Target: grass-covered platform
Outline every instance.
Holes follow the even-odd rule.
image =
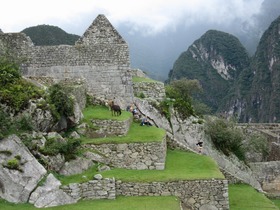
[[[132,113],[127,111],[122,110],[122,114],[120,116],[116,116],[112,115],[112,112],[107,108],[109,107],[101,106],[87,106],[83,111],[84,118],[83,121],[90,124],[90,120],[93,119],[111,120],[115,120],[122,121],[126,120],[132,117]]]
[[[230,185],[229,186],[229,197],[230,209],[233,210],[275,210],[279,209],[275,204],[275,203],[270,200],[263,194],[256,191],[255,189],[248,185],[244,184],[240,184],[232,185],[234,184]]]
[[[136,170],[124,169],[116,168],[109,171],[105,171],[100,173],[105,177],[115,177],[116,180],[121,180],[125,182],[147,182],[160,181],[164,182],[171,181],[183,180],[212,179],[212,178],[219,179],[224,179],[223,175],[220,171],[217,164],[213,159],[207,156],[199,155],[191,152],[187,152],[175,150],[168,150],[167,154],[165,170]],[[71,183],[79,183],[87,181],[91,179],[97,172],[98,174],[96,167],[94,167],[82,174],[70,176],[60,176],[58,177],[64,185]]]
[[[140,126],[140,124],[139,123],[133,122],[131,125],[129,130],[126,136],[107,137],[105,138],[90,138],[82,137],[81,139],[83,144],[97,144],[116,143],[114,144],[123,143],[140,143],[155,142],[159,142],[163,140],[163,139],[166,134],[165,130],[158,128],[154,126]]]
[[[163,140],[166,134],[165,130],[154,126],[140,126],[140,122],[132,122],[129,130],[126,136],[120,136],[101,138],[92,138],[82,137],[81,139],[83,144],[103,144],[116,143],[114,144],[121,143],[140,143],[155,142],[159,142]],[[101,106],[91,106],[84,109],[83,113],[84,117],[84,121],[90,125],[92,119],[109,120],[116,120],[123,121],[128,119],[132,117],[131,113],[126,111],[122,111],[122,115],[118,116],[112,116],[111,111],[109,111],[107,107]]]
[[[93,210],[91,209],[100,210],[109,210],[107,209],[116,210],[145,210],[149,209],[156,210],[180,210],[180,200],[173,196],[161,197],[126,197],[120,196],[113,200],[88,200],[80,201],[76,204],[45,208],[48,210]],[[10,203],[0,200],[0,210],[37,210],[39,209],[30,204],[14,204]]]

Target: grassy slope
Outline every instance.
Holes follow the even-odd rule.
[[[131,125],[127,135],[126,136],[118,137],[96,138],[92,139],[88,138],[85,137],[81,138],[83,144],[87,144],[92,143],[96,144],[109,143],[136,143],[151,142],[162,141],[164,137],[166,134],[165,130],[158,128],[154,126],[140,126],[140,123],[135,123],[134,121]],[[113,116],[111,115],[111,111],[109,111],[107,107],[99,106],[91,106],[86,108],[83,112],[84,117],[84,121],[88,123],[90,126],[91,122],[90,123],[91,119],[114,120],[119,120],[123,121],[128,119],[132,117],[131,113],[126,111],[122,111],[122,115],[120,116]]]
[[[278,209],[272,201],[268,199],[265,195],[256,191],[255,189],[248,185],[242,184],[238,184],[234,185],[229,185],[229,195],[230,209],[233,210],[267,210]]]
[[[126,111],[122,111],[122,114],[119,116],[113,116],[111,112],[108,108],[109,107],[101,106],[88,106],[90,107],[86,107],[83,111],[84,119],[84,121],[90,124],[90,120],[93,119],[113,120],[116,120],[123,121],[128,119],[133,116],[132,115],[131,113]]]
[[[280,207],[280,200],[276,200],[274,199],[272,200],[279,209]]]
[[[109,210],[107,209],[116,210],[145,210],[149,209],[158,210],[180,210],[180,203],[178,199],[174,197],[170,196],[166,197],[124,197],[120,196],[115,200],[93,200],[81,201],[76,204],[60,206],[47,208],[47,210],[90,210],[94,209],[99,210]],[[0,209],[7,210],[39,210],[36,208],[30,204],[13,204],[0,200]]]
[[[141,82],[148,82],[153,83],[158,82],[160,81],[153,80],[149,78],[141,77],[133,77],[132,79],[134,83]]]
[[[139,125],[141,124],[133,122],[135,123],[132,123],[128,132],[126,136],[109,137],[103,138],[96,138],[92,139],[88,138],[82,138],[82,142],[83,144],[87,144],[94,143],[92,144],[112,143],[135,143],[156,142],[161,142],[166,134],[164,130],[156,127],[154,126],[141,126]]]
[[[205,179],[210,179],[214,178],[219,179],[223,179],[224,177],[220,171],[215,161],[208,156],[204,156],[189,152],[185,152],[176,150],[168,150],[167,154],[166,165],[166,170],[140,170],[118,169],[118,168],[107,171],[102,172],[103,177],[114,177],[118,180],[129,181],[141,182],[164,181],[186,180]],[[59,178],[63,184],[67,184],[75,182],[81,182],[86,181],[98,172],[96,171],[96,167],[94,167],[82,174],[70,176],[59,176]],[[88,178],[82,178],[86,176]]]

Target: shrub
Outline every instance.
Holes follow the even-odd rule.
[[[138,94],[137,97],[141,98],[145,98],[146,97],[144,93],[142,92]]]
[[[185,78],[182,78],[184,79],[172,81],[170,84],[165,87],[166,92],[166,96],[172,99],[174,99],[173,107],[177,110],[179,115],[183,120],[187,118],[192,115],[196,115],[194,109],[192,105],[192,95],[193,93],[202,91],[202,89],[198,81],[196,80],[189,80]]]
[[[4,138],[5,135],[7,135],[12,124],[11,121],[10,117],[0,106],[0,139]]]
[[[12,169],[19,170],[19,160],[15,158],[8,160],[6,165],[3,165],[7,168]]]
[[[8,156],[12,155],[12,152],[8,150],[0,150],[0,154],[4,154]]]
[[[235,126],[235,122],[229,121],[223,119],[218,118],[213,120],[208,120],[206,124],[206,133],[210,135],[212,141],[216,148],[221,151],[226,155],[228,156],[232,153],[236,155],[240,160],[245,160],[245,153],[243,147],[242,142],[245,138],[245,137],[241,130]]]
[[[8,84],[14,83],[18,81],[19,80],[21,76],[20,75],[19,66],[16,62],[11,59],[7,57],[0,57],[0,86],[5,86]]]
[[[256,152],[261,154],[263,159],[265,160],[269,154],[268,142],[267,138],[264,135],[260,134],[254,133],[250,135],[248,135],[248,143],[246,147],[246,150],[253,152]]]
[[[34,99],[42,97],[42,91],[31,83],[28,82],[22,79],[18,79],[16,83],[10,83],[0,87],[0,103],[5,104],[10,107],[17,112],[21,110],[26,108],[30,99]]]
[[[32,122],[32,119],[30,115],[24,115],[18,120],[17,125],[17,130],[26,131],[30,131],[34,130]]]
[[[65,117],[73,116],[74,114],[74,100],[60,84],[56,84],[52,86],[51,86],[49,90],[50,94],[49,95],[49,99],[50,103],[54,105],[55,107],[56,112],[61,116],[67,116]],[[58,116],[54,113],[53,112],[54,116]]]
[[[159,110],[161,114],[165,116],[168,120],[169,122],[171,117],[170,111],[170,107],[174,106],[173,105],[173,100],[169,99],[171,98],[167,98],[162,101],[160,103],[158,107]]]
[[[66,160],[74,159],[78,152],[78,148],[80,147],[81,143],[82,142],[78,139],[69,139],[66,141],[62,141],[52,138],[53,139],[48,139],[46,142],[45,147],[40,150],[43,154],[53,156],[58,154],[59,153],[64,155]]]

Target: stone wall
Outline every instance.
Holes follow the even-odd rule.
[[[161,100],[165,98],[165,88],[163,83],[161,82],[134,82],[133,85],[134,95],[136,96],[140,96],[140,94],[144,94],[145,98],[151,98]]]
[[[280,191],[280,161],[269,161],[271,162],[266,162],[250,163],[250,167],[251,167],[254,174],[258,179],[262,186],[262,189],[267,192],[272,193],[272,194],[275,193],[279,195]]]
[[[97,130],[93,132],[96,133],[98,137],[99,136],[104,136],[102,137],[109,136],[121,136],[126,135],[130,127],[130,125],[133,119],[132,118],[132,117],[128,119],[123,121],[113,120],[108,120],[92,119],[91,121],[94,127],[98,128],[97,129]]]
[[[61,80],[65,78],[80,78],[85,79],[88,93],[97,97],[101,96],[110,99],[114,97],[118,97],[122,101],[124,105],[131,103],[133,99],[132,79],[130,73],[130,67],[129,50],[127,44],[114,28],[104,15],[99,15],[93,22],[91,26],[87,29],[83,36],[78,40],[74,46],[65,45],[53,46],[34,46],[29,37],[22,33],[10,34],[0,34],[0,53],[8,49],[18,57],[26,59],[21,66],[23,76],[28,77],[52,77],[57,80]]]
[[[227,180],[196,180],[194,181],[183,181],[163,182],[139,183],[116,181],[116,191],[117,195],[132,196],[169,196],[171,195],[179,197],[185,208],[189,210],[191,206],[194,209],[215,209],[224,210],[229,209],[228,192],[228,184]]]
[[[123,182],[119,180],[104,178],[106,179],[94,180],[80,184],[74,183],[60,188],[75,200],[86,199],[114,199],[118,196],[171,196],[175,196],[179,198],[183,204],[184,209],[212,209],[227,210],[229,209],[228,190],[228,184],[227,180],[197,180],[161,182],[138,183],[136,182]]]
[[[70,196],[76,200],[85,199],[85,200],[106,199],[115,199],[116,197],[115,185],[115,181],[114,179],[104,178],[106,179],[98,180],[91,180],[87,182],[79,184],[77,183],[73,183],[66,186],[63,186],[60,188]]]
[[[165,168],[166,150],[166,139],[164,138],[161,142],[139,143],[110,144],[104,144],[98,145],[88,144],[83,147],[94,149],[98,151],[106,156],[106,158],[110,164],[116,167],[122,168],[142,170],[147,169],[154,170],[162,170]]]

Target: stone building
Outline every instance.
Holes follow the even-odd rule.
[[[133,95],[132,78],[130,74],[130,61],[128,45],[104,15],[98,15],[97,17],[79,40],[72,46],[68,45],[48,46],[35,46],[29,37],[22,33],[0,33],[0,52],[8,51],[17,57],[23,59],[21,67],[23,76],[27,77],[47,78],[52,78],[57,82],[61,80],[74,78],[75,79],[80,78],[86,81],[87,92],[95,97],[103,99],[111,99],[116,97],[123,107],[133,100]]]

